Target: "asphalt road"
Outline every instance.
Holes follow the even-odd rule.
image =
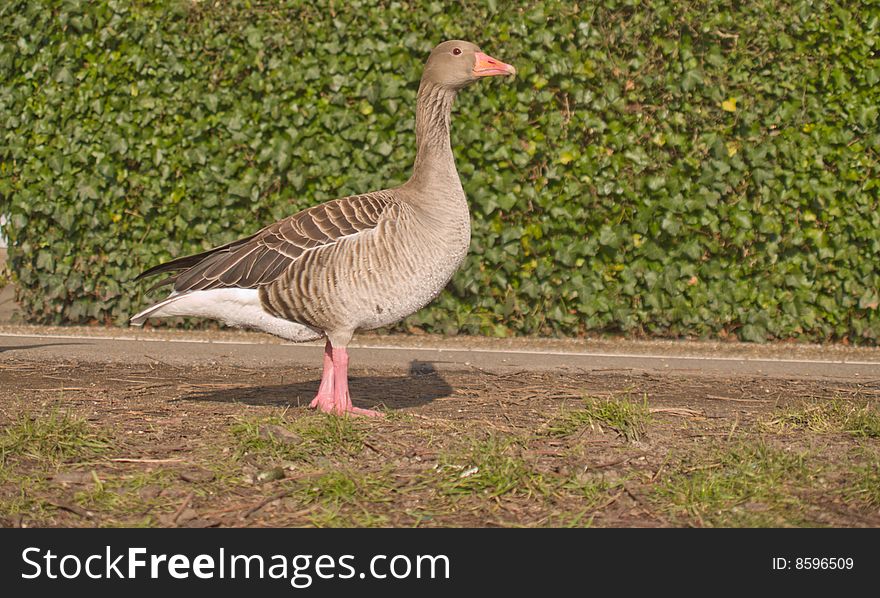
[[[461,337],[402,336],[360,336],[351,347],[352,368],[407,370],[421,363],[430,363],[436,371],[479,369],[495,372],[540,371],[566,368],[577,371],[630,370],[636,372],[660,372],[699,376],[763,376],[775,378],[801,378],[880,382],[880,349],[788,344],[766,346],[737,343],[715,343],[659,341],[574,340],[566,341]],[[246,367],[295,367],[299,365],[320,366],[322,345],[315,343],[297,345],[282,343],[265,335],[239,332],[163,332],[117,329],[14,327],[0,327],[0,365],[8,360],[48,361],[75,361],[137,364],[159,362],[181,367],[214,363]]]

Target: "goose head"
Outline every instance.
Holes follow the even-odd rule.
[[[454,90],[458,90],[484,77],[503,75],[516,75],[516,69],[511,65],[500,61],[482,52],[478,46],[470,42],[459,40],[450,40],[437,45],[432,51],[426,63],[422,80]]]

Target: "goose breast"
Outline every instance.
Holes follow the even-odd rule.
[[[467,207],[462,193],[459,209],[448,210],[450,202],[443,204],[448,213],[438,214],[436,209],[425,208],[418,203],[399,201],[395,198],[374,228],[310,252],[291,264],[289,270],[272,283],[260,288],[260,299],[267,311],[279,317],[303,323],[321,330],[369,330],[395,323],[427,304],[441,292],[465,258],[470,240],[470,225]]]

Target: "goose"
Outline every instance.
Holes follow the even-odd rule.
[[[382,413],[353,406],[349,392],[347,348],[355,332],[394,324],[428,304],[442,291],[466,256],[470,241],[470,214],[449,141],[452,103],[460,90],[485,77],[516,74],[515,68],[482,52],[476,44],[453,39],[437,45],[426,60],[417,96],[416,117],[417,152],[410,179],[398,187],[327,201],[280,220],[247,237],[195,255],[178,258],[146,270],[134,280],[167,273],[151,290],[172,284],[170,295],[133,316],[129,322],[138,327],[152,317],[192,316],[218,320],[230,326],[256,329],[296,343],[326,339],[321,382],[311,407],[330,414],[376,416]]]

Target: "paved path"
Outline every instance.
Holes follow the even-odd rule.
[[[438,371],[477,369],[499,372],[522,370],[537,371],[565,368],[584,371],[631,370],[637,372],[660,372],[693,375],[763,376],[777,378],[831,379],[880,384],[880,349],[788,344],[759,346],[750,344],[655,341],[560,340],[492,339],[468,337],[450,338],[427,336],[377,336],[363,335],[351,346],[352,367],[359,368],[406,370],[420,363],[430,363]],[[148,363],[156,361],[178,366],[216,362],[225,365],[287,367],[320,365],[322,346],[316,343],[298,345],[281,343],[265,335],[239,332],[209,332],[147,331],[119,329],[12,327],[0,327],[0,365],[7,360],[57,360],[118,363]]]

